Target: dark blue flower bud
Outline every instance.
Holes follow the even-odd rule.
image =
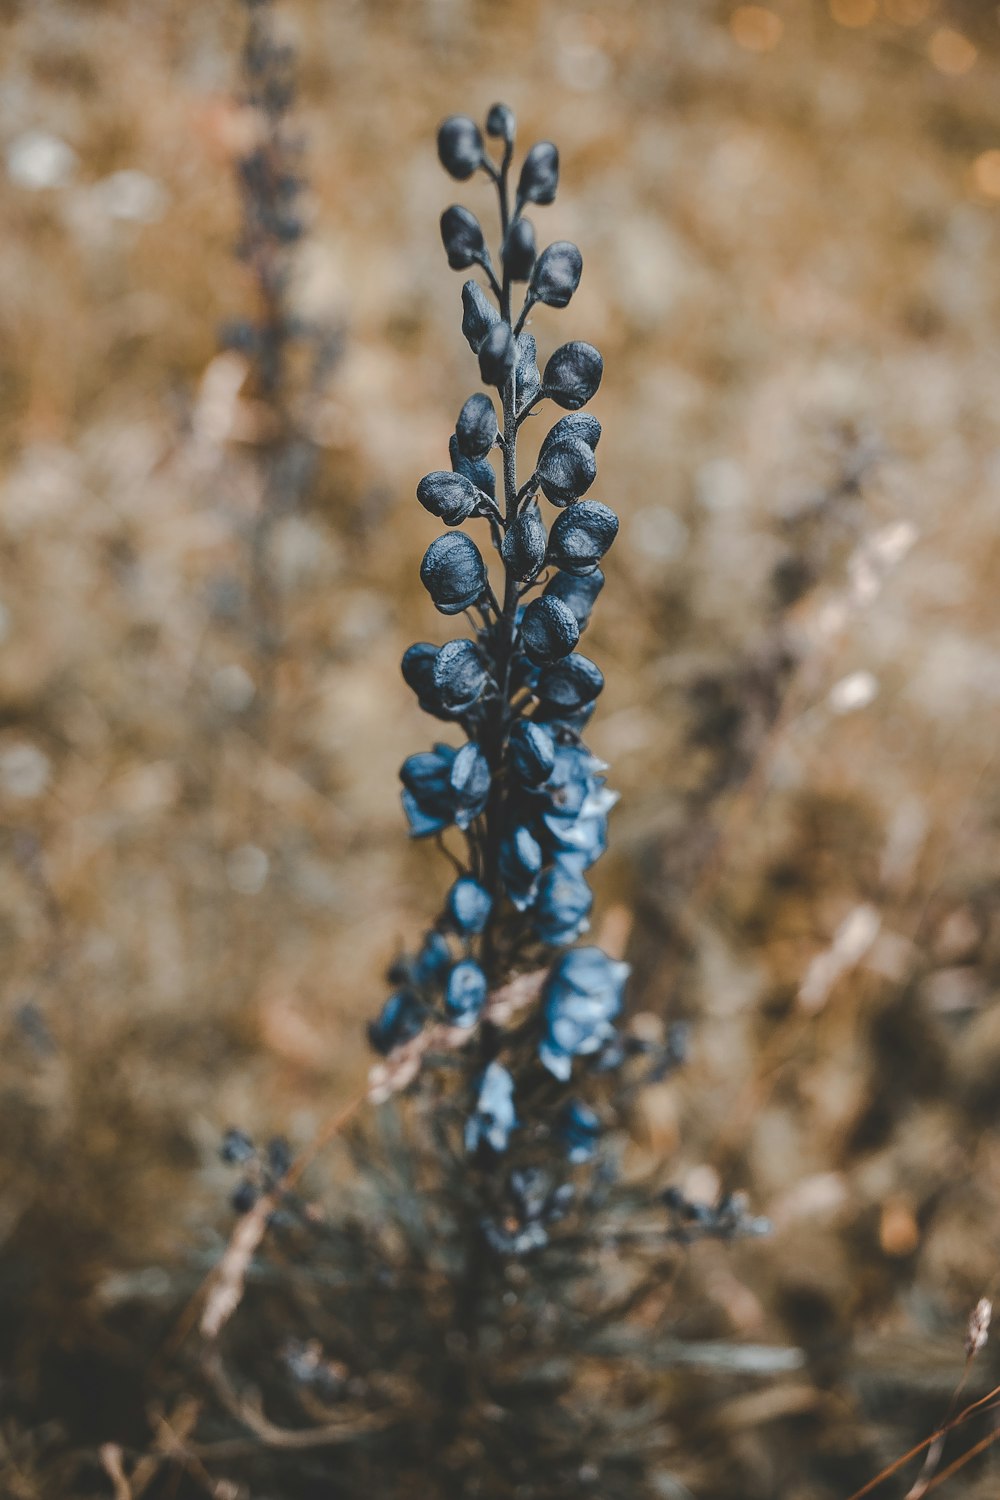
[[[602,572],[595,568],[591,573],[581,576],[561,571],[554,573],[545,586],[544,595],[560,598],[574,613],[581,633],[589,622],[593,606],[604,585],[605,580]]]
[[[486,120],[486,130],[490,137],[503,139],[508,146],[513,142],[516,125],[514,113],[507,104],[497,103],[491,107]]]
[[[446,903],[449,916],[457,932],[464,936],[478,935],[484,930],[492,909],[492,899],[488,891],[477,881],[470,877],[461,877],[451,886]]]
[[[438,610],[445,615],[456,614],[469,607],[481,598],[487,587],[487,572],[482,556],[473,541],[463,532],[440,535],[428,548],[421,563],[420,578]]]
[[[550,531],[548,557],[550,562],[566,572],[576,575],[583,575],[595,568],[612,544],[619,530],[619,520],[614,511],[600,502],[584,500],[566,509],[557,518]]]
[[[491,784],[491,774],[489,764],[483,752],[478,745],[469,741],[454,755],[449,778],[455,806],[454,821],[462,831],[468,828],[471,822],[485,810]]]
[[[477,353],[487,333],[500,322],[500,315],[476,281],[470,280],[463,285],[462,294],[463,311],[462,332],[474,353]]]
[[[486,976],[478,964],[472,960],[462,960],[452,968],[446,984],[444,1006],[447,1017],[452,1024],[461,1027],[472,1027],[479,1018],[486,1002],[487,990]]]
[[[451,773],[457,756],[453,747],[437,743],[433,751],[417,753],[408,757],[401,768],[400,777],[403,784],[403,806],[410,824],[411,837],[422,837],[442,831],[453,821],[454,797],[451,785]]]
[[[532,601],[525,610],[520,629],[520,642],[530,659],[540,665],[559,661],[573,651],[579,638],[579,629],[574,614],[562,601],[552,596],[543,596]]]
[[[521,718],[514,726],[509,735],[508,750],[511,768],[515,776],[526,786],[537,786],[548,780],[556,763],[556,747],[552,736],[547,729]]]
[[[482,163],[484,158],[484,145],[479,128],[471,118],[461,115],[451,115],[439,127],[437,142],[438,153],[441,164],[452,177],[458,180],[468,180]]]
[[[438,697],[433,678],[433,667],[439,648],[432,643],[420,642],[411,646],[402,658],[401,667],[403,678],[416,694],[420,708],[434,717],[445,720],[453,719],[454,715],[444,708]]]
[[[514,1082],[509,1072],[497,1061],[489,1063],[479,1082],[475,1110],[466,1123],[465,1138],[466,1149],[471,1153],[485,1145],[499,1154],[506,1149],[512,1132],[518,1124],[514,1106]]]
[[[585,494],[596,477],[596,464],[593,449],[579,438],[567,437],[560,441],[543,447],[538,459],[537,472],[543,492],[553,504],[564,506]]]
[[[416,492],[418,500],[424,508],[450,526],[459,525],[475,513],[482,497],[473,482],[462,474],[448,471],[436,471],[427,475],[420,481]]]
[[[261,1195],[261,1189],[257,1184],[245,1179],[235,1190],[231,1196],[230,1202],[234,1212],[240,1215],[248,1213],[254,1208]]]
[[[586,412],[573,412],[557,421],[546,435],[541,446],[539,457],[543,455],[550,446],[569,438],[578,439],[586,443],[592,450],[596,450],[601,436],[601,425],[597,418]]]
[[[420,986],[432,986],[442,982],[452,963],[452,955],[447,941],[441,933],[431,930],[426,935],[412,968],[413,981]]]
[[[476,459],[466,458],[459,449],[457,437],[453,434],[449,441],[449,452],[453,471],[462,474],[472,482],[481,493],[486,495],[491,499],[495,499],[496,491],[496,476],[492,465],[485,459]]]
[[[567,305],[579,284],[583,266],[581,253],[576,245],[567,241],[560,241],[548,246],[537,259],[531,278],[531,291],[535,299],[553,307],[562,308]]]
[[[613,961],[598,948],[585,947],[568,951],[553,964],[543,992],[545,1035],[539,1051],[542,1062],[554,1076],[562,1081],[570,1079],[573,1057],[597,1053],[614,1034],[613,1021],[621,1011],[623,987],[630,971],[628,964]]]
[[[479,392],[469,397],[463,406],[456,424],[455,432],[458,448],[463,456],[474,459],[483,459],[495,444],[498,432],[496,412],[492,400],[484,393]]]
[[[580,872],[558,862],[543,873],[534,905],[534,931],[539,940],[549,946],[568,946],[589,928],[589,916],[593,902],[592,892]]]
[[[373,1050],[384,1056],[416,1037],[423,1028],[426,1013],[419,999],[409,991],[401,990],[389,996],[377,1018],[369,1023],[367,1030],[369,1043]]]
[[[286,1177],[291,1168],[293,1159],[290,1144],[284,1136],[276,1136],[267,1142],[267,1161],[270,1172],[274,1178],[279,1180]]]
[[[534,336],[523,332],[517,339],[517,368],[516,373],[517,397],[519,406],[534,400],[541,388],[541,379],[537,365],[537,348]]]
[[[507,234],[502,250],[502,262],[509,279],[514,282],[526,282],[530,279],[536,256],[536,245],[534,228],[530,220],[523,217],[514,222]]]
[[[531,501],[512,523],[502,541],[500,551],[507,571],[518,581],[528,582],[535,578],[544,564],[547,545],[547,536],[537,503]]]
[[[583,406],[593,397],[599,387],[603,372],[603,360],[598,350],[588,343],[581,341],[574,341],[556,348],[545,367],[543,382],[545,394],[566,410],[574,411]]]
[[[602,1131],[601,1122],[596,1112],[580,1100],[571,1100],[561,1116],[557,1129],[559,1135],[566,1147],[569,1162],[574,1165],[581,1165],[593,1160]]]
[[[483,260],[486,253],[485,241],[481,227],[474,215],[461,205],[452,205],[442,213],[440,224],[441,234],[449,265],[453,269],[464,269]]]
[[[572,713],[595,699],[603,689],[604,680],[599,668],[591,661],[580,653],[573,653],[555,665],[546,668],[539,679],[538,690],[539,696],[547,703],[566,713]]]
[[[445,643],[436,654],[432,670],[432,682],[436,700],[446,710],[457,716],[466,714],[480,698],[490,681],[489,673],[478,648],[472,640],[459,639]]]
[[[236,1128],[229,1128],[224,1134],[219,1153],[222,1161],[229,1165],[246,1163],[256,1155],[256,1149],[252,1140],[244,1131]]]
[[[555,731],[573,734],[578,736],[582,734],[593,715],[596,705],[593,701],[572,712],[562,709],[554,704],[542,701],[537,705],[533,717],[535,722],[548,725]]]
[[[499,871],[508,897],[516,909],[523,912],[532,904],[537,888],[537,883],[543,864],[543,851],[537,839],[526,825],[518,825],[512,834],[501,842],[499,857]]]
[[[524,161],[518,184],[518,199],[548,206],[554,201],[558,185],[559,169],[559,157],[557,147],[551,142],[544,141],[534,145],[528,153]]]
[[[517,353],[511,327],[506,323],[500,322],[490,329],[480,345],[478,352],[480,372],[484,383],[502,389],[514,369]]]

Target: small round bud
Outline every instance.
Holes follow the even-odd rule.
[[[603,573],[596,568],[584,577],[561,571],[556,572],[546,584],[543,596],[553,596],[562,600],[574,613],[581,633],[589,622],[593,606],[605,582]]]
[[[421,709],[434,717],[448,721],[455,716],[443,707],[433,681],[433,667],[439,648],[431,643],[419,642],[408,648],[401,661],[401,670],[404,679],[416,695]]]
[[[536,260],[531,280],[531,290],[536,299],[552,307],[562,308],[567,305],[579,285],[583,265],[581,253],[576,245],[567,241],[560,241],[548,246]]]
[[[556,756],[555,741],[548,730],[528,720],[521,719],[517,722],[511,731],[508,742],[510,761],[514,774],[527,786],[538,786],[547,781],[554,768]]]
[[[537,346],[533,334],[522,332],[517,339],[517,363],[516,368],[518,404],[533,401],[541,389],[541,380],[537,365]]]
[[[543,205],[551,204],[555,198],[558,185],[559,169],[559,159],[557,147],[552,142],[540,142],[533,146],[524,160],[518,186],[518,196],[521,200]]]
[[[458,180],[468,180],[484,160],[484,145],[480,129],[471,118],[461,115],[452,115],[445,120],[439,128],[437,140],[438,155],[442,165],[451,176]]]
[[[466,714],[480,698],[490,680],[488,671],[474,642],[466,638],[446,642],[435,655],[431,678],[436,698],[446,710],[456,715]]]
[[[520,514],[511,525],[503,539],[500,550],[507,571],[520,582],[528,582],[537,576],[545,561],[547,536],[537,503],[531,502]]]
[[[566,509],[557,518],[550,532],[548,556],[550,562],[567,573],[583,575],[595,568],[612,544],[619,528],[618,517],[610,508],[596,501],[584,500]]]
[[[483,752],[475,742],[469,740],[455,755],[450,767],[449,784],[455,803],[454,822],[464,831],[485,808],[491,785],[491,772],[489,764]]]
[[[531,221],[525,218],[519,218],[511,227],[503,245],[502,256],[503,265],[510,279],[515,282],[526,282],[531,275],[536,257],[535,233]]]
[[[463,456],[473,459],[484,459],[496,441],[498,429],[496,413],[492,400],[483,393],[476,393],[468,398],[463,406],[456,424],[455,433],[458,447]]]
[[[476,281],[470,280],[463,285],[462,292],[463,314],[462,331],[474,353],[478,352],[481,344],[489,331],[500,322],[500,314],[489,301],[486,295]]]
[[[481,226],[473,214],[460,205],[452,205],[442,213],[440,224],[441,234],[449,265],[453,269],[464,269],[483,260],[485,254],[485,242]]]
[[[586,412],[574,412],[558,420],[549,431],[543,441],[540,451],[540,457],[551,445],[568,438],[574,438],[585,442],[592,450],[596,450],[601,436],[601,425],[597,418]]]
[[[543,382],[545,394],[566,410],[574,411],[586,404],[599,388],[603,372],[603,359],[597,349],[584,341],[574,341],[556,348],[545,367]]]
[[[417,499],[424,508],[450,526],[458,525],[474,514],[482,497],[471,480],[459,473],[448,471],[436,471],[422,478],[417,488]]]
[[[384,1056],[416,1037],[423,1028],[425,1017],[425,1011],[419,1000],[410,991],[400,990],[387,999],[378,1017],[370,1023],[367,1029],[369,1043],[373,1050]]]
[[[474,542],[464,533],[454,532],[437,537],[427,549],[420,567],[420,578],[438,610],[447,615],[456,614],[474,604],[484,593],[487,585],[487,572],[482,556]]]
[[[498,102],[490,108],[486,122],[486,131],[491,138],[504,140],[507,145],[512,144],[515,135],[516,123],[513,111],[505,104]]]
[[[544,446],[538,457],[537,472],[543,492],[553,504],[564,506],[581,497],[590,487],[596,476],[596,463],[593,450],[588,444],[577,438],[569,437],[553,444]]]
[[[484,930],[492,909],[492,899],[488,891],[477,881],[470,877],[462,877],[453,884],[447,897],[447,908],[452,924],[458,933],[468,936],[478,935]]]
[[[504,322],[498,322],[486,335],[478,350],[480,371],[484,383],[502,389],[507,382],[514,368],[516,357],[515,343],[510,326]]]
[[[521,625],[520,638],[523,647],[530,659],[540,665],[547,665],[568,656],[579,640],[579,628],[572,612],[562,601],[552,596],[543,596],[532,601],[525,610]]]
[[[598,697],[604,686],[603,675],[594,662],[579,653],[573,653],[544,672],[539,682],[539,696],[548,704],[566,713],[573,713],[591,703]]]

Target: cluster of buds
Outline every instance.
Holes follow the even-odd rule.
[[[482,1024],[490,991],[516,971],[550,965],[538,1010],[529,1023],[532,1062],[554,1083],[569,1086],[578,1067],[596,1066],[614,1051],[627,967],[594,947],[572,947],[588,929],[593,897],[585,875],[607,846],[607,816],[617,797],[605,786],[605,768],[580,739],[605,682],[598,666],[577,648],[605,581],[599,566],[617,536],[618,518],[610,507],[588,496],[596,477],[600,422],[582,409],[599,389],[604,363],[598,349],[580,340],[560,345],[539,368],[535,336],[524,327],[534,308],[568,306],[581,280],[582,257],[576,245],[561,240],[538,252],[529,209],[553,203],[559,183],[559,151],[547,141],[529,149],[513,188],[514,122],[512,110],[500,103],[489,110],[484,133],[470,117],[453,115],[439,127],[438,152],[443,167],[460,182],[482,173],[496,186],[501,238],[495,260],[478,219],[462,205],[449,206],[440,221],[449,266],[482,274],[462,286],[462,327],[484,386],[462,404],[450,443],[450,466],[421,478],[416,499],[448,529],[430,543],[420,566],[420,579],[441,616],[465,616],[470,632],[440,645],[419,641],[403,655],[402,673],[424,712],[459,729],[463,739],[411,755],[401,769],[403,807],[412,837],[441,839],[453,828],[463,836],[459,873],[419,950],[398,960],[390,974],[394,990],[368,1031],[373,1048],[386,1057],[412,1042],[429,1022],[480,1033],[464,1128],[465,1149],[487,1162],[504,1152],[519,1125],[521,1083],[500,1028]],[[579,1099],[567,1098],[553,1114],[553,1130],[571,1163],[590,1159],[601,1127],[597,1115]],[[528,477],[518,477],[518,434],[549,403],[565,413],[544,434]],[[497,571],[492,579],[482,545],[458,527],[480,521]],[[525,1218],[533,1241],[541,1237],[541,1209]]]

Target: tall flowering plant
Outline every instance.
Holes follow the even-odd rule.
[[[390,1059],[427,1047],[426,1028],[451,1045],[467,1039],[473,1061],[462,1133],[464,1147],[485,1169],[495,1165],[519,1131],[536,1144],[557,1138],[573,1162],[590,1157],[601,1130],[598,1115],[582,1095],[582,1058],[591,1073],[615,1066],[623,1052],[616,1024],[629,967],[593,946],[574,946],[588,928],[593,899],[586,873],[606,849],[608,815],[617,798],[581,737],[604,685],[602,672],[578,647],[605,581],[600,565],[618,533],[619,517],[591,495],[601,424],[584,409],[600,387],[604,360],[592,344],[576,340],[557,346],[540,371],[535,337],[525,326],[536,309],[565,309],[579,285],[583,261],[577,245],[560,240],[539,251],[529,210],[553,203],[559,183],[558,148],[546,140],[530,147],[514,183],[515,123],[510,108],[497,103],[487,115],[485,134],[498,148],[494,157],[474,120],[454,114],[439,127],[438,151],[442,166],[459,182],[484,172],[496,188],[500,246],[495,260],[478,219],[462,205],[449,206],[441,216],[441,234],[450,267],[479,272],[462,287],[462,327],[484,387],[464,401],[450,443],[450,466],[422,477],[415,492],[421,505],[448,528],[428,545],[419,577],[440,615],[465,620],[468,633],[441,645],[418,641],[402,657],[402,674],[427,714],[460,730],[462,738],[410,755],[401,769],[403,807],[412,837],[441,842],[452,828],[461,836],[461,852],[449,851],[458,871],[442,910],[417,951],[393,966],[394,990],[368,1031],[373,1048]],[[545,967],[539,1005],[501,1017],[490,997],[513,975]],[[519,447],[535,449],[536,416],[553,410],[564,413],[548,428],[528,463],[519,463]],[[518,1239],[539,1240],[539,1225],[524,1213],[503,1219]]]

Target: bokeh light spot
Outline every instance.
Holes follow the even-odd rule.
[[[928,54],[933,65],[940,71],[950,76],[960,76],[971,69],[977,59],[977,49],[963,34],[949,27],[941,27],[934,32],[928,44]]]
[[[1000,149],[990,149],[980,154],[973,163],[972,172],[974,185],[978,191],[988,197],[1000,199]]]
[[[932,0],[886,0],[886,14],[890,20],[899,24],[909,26],[915,26],[921,24],[930,14],[932,7]]]
[[[761,53],[773,50],[782,37],[784,27],[781,18],[774,12],[765,7],[754,5],[741,5],[735,10],[730,19],[730,32],[736,44],[748,51]]]
[[[851,28],[860,28],[869,25],[876,17],[878,10],[878,0],[830,0],[830,11],[833,18],[840,25]]]

